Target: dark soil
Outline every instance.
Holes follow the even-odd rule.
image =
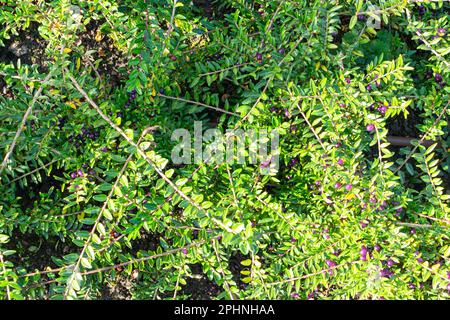
[[[31,234],[27,233],[23,234],[16,230],[14,230],[10,238],[12,240],[4,246],[8,249],[17,251],[15,255],[8,257],[10,261],[14,263],[14,265],[24,265],[31,266],[32,269],[26,271],[38,270],[41,271],[46,269],[47,267],[54,268],[59,267],[52,261],[52,256],[58,258],[75,251],[79,249],[71,243],[63,242],[59,237],[53,237],[46,239],[35,234]]]
[[[233,279],[236,283],[238,286],[238,288],[242,290],[246,288],[248,284],[241,281],[242,277],[241,271],[245,268],[241,263],[241,261],[249,259],[249,257],[243,255],[239,252],[237,252],[230,258],[229,263],[229,268],[233,275]]]
[[[191,300],[211,300],[211,297],[215,297],[219,295],[222,290],[216,284],[209,280],[203,272],[202,268],[200,264],[190,265],[192,272],[197,277],[193,278],[188,278],[180,293],[180,294],[185,295],[189,295]]]
[[[417,125],[421,123],[421,120],[417,113],[412,110],[411,109],[406,120],[403,115],[399,115],[393,118],[390,118],[387,122],[387,127],[389,131],[389,135],[395,136],[415,138],[419,138],[421,135],[420,131],[417,129]]]
[[[194,6],[200,9],[205,17],[209,20],[216,19],[223,19],[226,14],[234,12],[234,9],[230,6],[225,6],[219,7],[221,3],[221,1],[208,0],[194,0],[193,2]]]
[[[38,23],[32,22],[27,30],[20,31],[18,36],[14,36],[10,39],[5,41],[5,47],[0,47],[0,63],[4,63],[8,64],[12,62],[15,66],[20,58],[22,66],[24,64],[30,65],[37,64],[40,72],[45,72],[46,68],[50,62],[45,53],[45,50],[47,46],[47,41],[41,38],[38,31]]]
[[[81,52],[93,51],[92,56],[93,60],[91,62],[95,67],[95,71],[103,78],[108,78],[112,88],[113,87],[119,86],[122,80],[122,69],[127,65],[124,57],[117,49],[114,45],[113,40],[106,34],[102,32],[101,27],[105,22],[104,20],[91,20],[86,26],[86,31],[80,34],[77,42],[84,48]],[[96,34],[101,34],[101,37],[96,39]]]

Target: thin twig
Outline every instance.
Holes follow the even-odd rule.
[[[159,93],[158,92],[158,96],[168,99],[184,102],[192,104],[201,106],[220,112],[235,116],[239,116],[239,114],[235,113],[222,109],[199,102],[194,101],[176,97],[169,96]]]
[[[20,125],[10,146],[8,151],[5,156],[1,165],[0,166],[0,176],[5,168],[9,159],[12,154],[19,137],[25,127],[28,118],[31,113],[34,106],[37,100],[40,96],[43,90],[44,85],[50,78],[52,74],[51,72],[50,72],[43,81],[42,85],[39,88],[35,94],[32,101],[30,105],[26,111],[23,117]]]

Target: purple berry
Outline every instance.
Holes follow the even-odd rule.
[[[425,6],[421,5],[420,5],[418,10],[419,16],[423,16],[425,14],[426,10]]]
[[[278,50],[279,55],[280,54],[284,54],[285,53],[285,49],[282,48]]]
[[[445,36],[446,32],[447,31],[443,28],[438,28],[437,32],[440,37],[441,37]]]
[[[347,184],[345,187],[346,190],[349,191],[353,188],[353,185],[351,184]]]
[[[337,263],[331,260],[326,260],[326,263],[328,267],[332,268],[337,266]]]
[[[188,254],[188,250],[185,248],[184,248],[180,251],[184,254],[187,255]]]
[[[338,159],[337,164],[341,166],[344,164],[344,160],[342,159]]]
[[[439,83],[443,81],[443,78],[441,74],[437,73],[435,75],[435,81]]]
[[[291,133],[295,133],[297,130],[297,126],[294,124],[293,123],[290,127],[290,129]]]
[[[369,132],[373,132],[375,129],[375,125],[373,124],[369,124],[368,126],[367,124],[366,130]]]
[[[294,165],[298,164],[298,159],[297,158],[293,158],[290,162],[291,163],[289,163],[291,167],[296,166]]]
[[[389,278],[394,274],[387,268],[383,269],[380,272],[380,276],[383,277]]]
[[[297,299],[300,297],[298,293],[292,293],[291,296],[292,298]]]
[[[271,159],[270,160],[264,161],[261,163],[260,168],[265,169],[270,167]]]
[[[392,259],[388,259],[390,260],[387,260],[387,264],[390,268],[391,267],[395,265],[395,263]]]
[[[380,114],[384,115],[386,112],[388,108],[387,106],[380,106],[382,107],[378,108],[378,110],[380,113]]]
[[[336,182],[334,186],[335,189],[339,189],[342,185],[340,182]]]
[[[84,175],[82,170],[80,168],[77,172],[77,174],[79,177],[83,177]]]
[[[349,78],[345,78],[346,83],[349,84],[351,83],[351,79]]]
[[[314,300],[314,293],[310,293],[307,295],[307,299],[310,300]]]
[[[255,56],[258,61],[262,61],[262,54],[258,52],[258,54],[257,52]]]
[[[362,246],[360,252],[361,257],[360,260],[363,261],[367,261],[367,255],[368,251],[366,246]]]
[[[77,173],[76,172],[72,172],[70,175],[71,178],[74,179],[77,177]]]
[[[288,108],[284,109],[284,113],[286,118],[289,118],[290,117],[290,113],[288,109],[286,109]]]

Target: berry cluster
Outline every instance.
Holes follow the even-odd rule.
[[[77,170],[70,173],[70,177],[72,180],[77,178],[80,177],[80,178],[83,177],[87,176],[87,177],[89,181],[93,181],[93,175],[94,177],[96,173],[94,169],[90,167],[86,164],[83,164],[82,166],[82,170],[81,168]],[[83,170],[84,168],[84,172]]]
[[[127,109],[129,108],[131,104],[136,98],[136,93],[137,93],[136,89],[134,89],[130,92],[129,93],[129,97],[127,102],[126,102],[124,107]]]
[[[90,140],[94,141],[98,139],[100,135],[100,131],[96,130],[92,127],[84,127],[81,129],[81,133],[70,135],[68,139],[69,142],[74,144],[76,148],[79,148],[89,140]]]

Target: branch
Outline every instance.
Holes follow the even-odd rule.
[[[31,113],[34,106],[37,100],[40,96],[43,90],[44,85],[50,78],[52,73],[50,72],[43,81],[42,84],[36,92],[30,105],[26,111],[22,119],[22,121],[17,131],[8,151],[5,156],[1,165],[0,166],[0,176],[5,168],[9,159],[12,154],[16,144],[26,124],[28,118]]]

